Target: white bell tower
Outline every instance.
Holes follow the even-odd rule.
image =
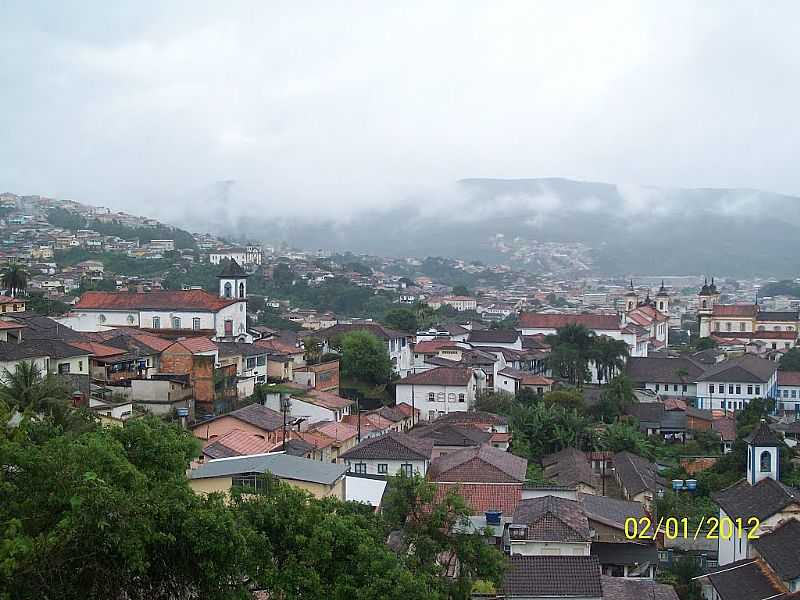
[[[227,263],[221,273],[217,276],[219,280],[219,297],[224,298],[246,300],[247,294],[246,284],[248,275],[234,259],[230,259]]]
[[[745,439],[747,443],[747,482],[753,485],[768,477],[779,481],[780,469],[780,448],[782,443],[777,436],[768,426],[765,420],[762,420],[758,427]]]

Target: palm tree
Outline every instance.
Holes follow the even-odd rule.
[[[27,288],[29,273],[20,265],[16,264],[12,264],[3,269],[0,275],[0,279],[4,288],[8,290],[12,297],[15,297],[18,292],[23,291]]]
[[[595,337],[593,341],[592,352],[592,357],[596,365],[598,376],[598,381],[608,383],[616,374],[624,369],[626,361],[629,356],[629,349],[627,344],[622,340],[618,340],[605,335]]]
[[[27,361],[18,362],[13,371],[5,368],[0,379],[0,400],[10,407],[21,412],[30,411],[40,414],[62,415],[69,406],[69,392],[63,380],[53,375],[43,373],[35,363]]]
[[[575,386],[582,387],[588,377],[588,365],[592,357],[592,352],[594,337],[594,333],[582,325],[572,323],[558,329],[556,334],[547,336],[547,343],[552,347],[548,360],[550,368]]]

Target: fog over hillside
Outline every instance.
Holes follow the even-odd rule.
[[[463,179],[448,189],[410,191],[405,198],[384,208],[377,206],[356,216],[320,219],[313,215],[280,217],[280,205],[260,198],[256,210],[235,182],[223,182],[207,188],[207,198],[179,224],[239,237],[263,240],[266,244],[284,241],[302,247],[319,247],[387,255],[439,255],[491,262],[520,262],[511,250],[498,249],[497,236],[501,234],[506,246],[525,247],[531,242],[587,244],[594,271],[611,274],[638,273],[684,274],[705,272],[732,275],[793,275],[798,267],[795,257],[800,251],[800,198],[750,189],[679,189],[587,182],[558,178],[526,179]],[[542,268],[534,261],[529,267],[534,270]]]

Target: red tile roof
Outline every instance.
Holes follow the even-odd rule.
[[[253,342],[258,346],[277,353],[284,354],[303,354],[304,350],[296,346],[277,339],[273,339],[269,340],[258,340]]]
[[[422,385],[467,386],[473,375],[473,371],[469,368],[459,367],[437,367],[432,369],[413,374],[396,382],[396,385]]]
[[[463,497],[467,506],[473,515],[481,515],[490,510],[499,510],[505,515],[512,516],[521,498],[521,484],[471,483],[464,484],[450,483],[436,483],[436,492],[434,498],[434,503],[441,502],[449,491],[453,490]]]
[[[177,341],[170,345],[169,348],[176,348],[181,347],[194,354],[217,351],[217,346],[210,339],[203,337],[195,337],[193,338],[188,338]]]
[[[712,312],[713,316],[749,317],[752,317],[756,315],[758,309],[756,305],[752,304],[735,304],[731,305],[715,305]]]
[[[450,340],[428,340],[419,342],[414,347],[414,352],[419,354],[430,353],[435,353],[442,349],[461,349],[461,346],[457,343]]]
[[[214,312],[242,300],[221,298],[204,290],[184,290],[180,291],[126,292],[112,292],[90,291],[84,293],[75,305],[77,310],[116,310],[120,311],[143,310],[172,310],[205,311]]]
[[[333,439],[338,442],[343,442],[352,439],[358,435],[358,431],[356,427],[345,423],[329,422],[313,425],[313,429],[312,433],[320,433],[323,435]]]
[[[0,295],[0,304],[18,303],[21,304],[25,303],[25,299],[18,299],[3,295]]]
[[[432,462],[428,474],[430,479],[436,481],[476,483],[506,483],[523,482],[526,476],[527,460],[502,450],[486,445],[471,447],[439,457]]]
[[[100,358],[125,354],[127,351],[117,348],[94,342],[69,342],[70,345],[84,350],[93,355]]]
[[[784,371],[778,370],[777,377],[778,385],[791,386],[800,386],[800,371]]]
[[[0,330],[22,329],[26,326],[15,321],[2,319],[4,320],[0,320]]]
[[[712,425],[712,429],[719,434],[723,441],[735,441],[736,437],[736,422],[733,418],[727,417],[713,419]]]
[[[213,458],[218,458],[217,454],[228,456],[238,456],[265,453],[271,450],[273,444],[265,440],[262,436],[238,429],[234,429],[221,436],[212,439],[204,446],[204,452]]]
[[[519,319],[519,327],[523,329],[557,329],[570,324],[578,324],[594,330],[612,330],[616,331],[620,329],[620,321],[618,316],[613,314],[556,314],[522,313]]]

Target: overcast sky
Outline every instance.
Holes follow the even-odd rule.
[[[235,180],[236,198],[261,214],[315,212],[347,214],[370,204],[402,202],[410,190],[436,189],[462,177],[525,177],[560,176],[619,183],[676,186],[750,187],[800,194],[798,115],[800,83],[800,4],[793,2],[521,2],[236,2],[9,2],[0,2],[0,191],[57,196],[162,217],[197,208],[220,181]]]

